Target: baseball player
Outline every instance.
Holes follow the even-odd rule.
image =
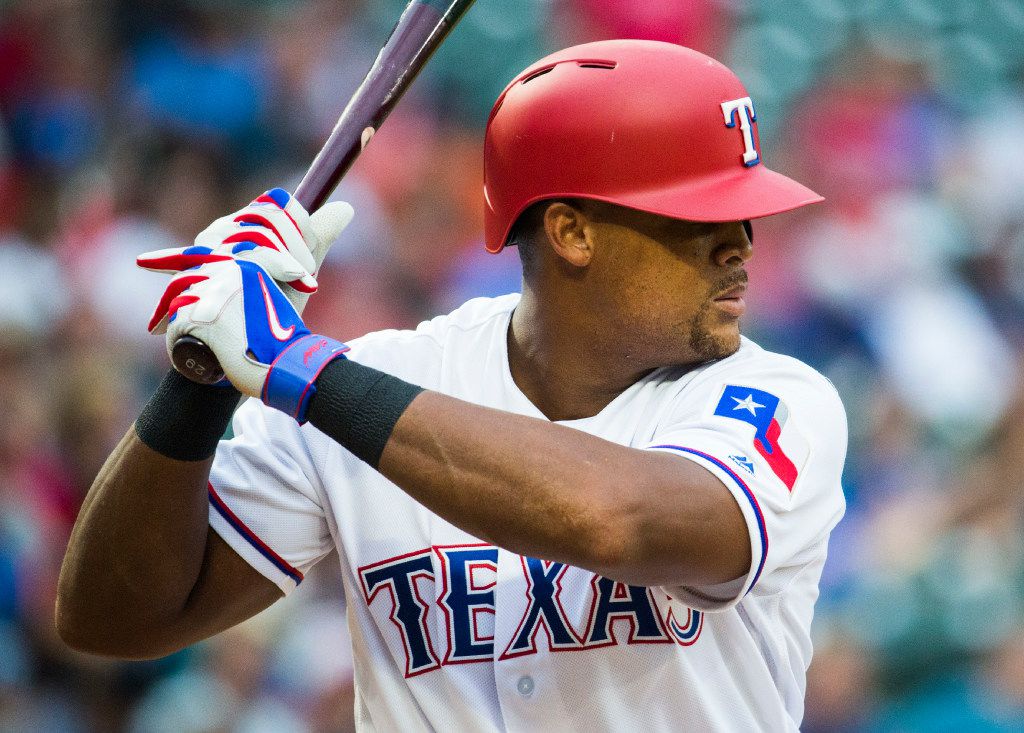
[[[316,283],[317,261],[352,215],[345,204],[328,205],[310,217],[285,191],[274,189],[202,233],[193,247],[144,255],[140,264],[175,274],[152,319],[152,332],[199,338],[213,350],[228,376],[221,386],[198,386],[171,372],[104,467],[82,508],[61,576],[57,621],[64,639],[80,649],[127,658],[161,656],[241,622],[291,591],[318,560],[338,550],[356,664],[356,718],[361,730],[598,730],[791,731],[801,722],[811,619],[830,531],[845,511],[840,479],[848,437],[843,407],[828,380],[793,358],[766,351],[739,334],[751,247],[749,221],[821,200],[815,193],[763,166],[754,103],[732,71],[700,53],[660,42],[606,41],[562,50],[527,69],[506,88],[492,111],[485,138],[486,247],[493,253],[515,244],[524,263],[523,294],[474,300],[411,331],[379,331],[345,344],[305,328],[300,311]],[[251,397],[234,413],[234,438],[218,444],[241,394]]]

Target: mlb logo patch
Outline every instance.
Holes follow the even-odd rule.
[[[791,493],[809,454],[809,445],[793,424],[789,425],[789,413],[784,403],[776,396],[768,392],[754,388],[735,385],[726,385],[714,411],[714,415],[736,420],[749,424],[754,428],[753,446],[758,455],[762,457],[772,471],[786,486]]]
[[[753,462],[746,456],[733,454],[728,456],[731,461],[751,475],[755,475],[755,468]]]

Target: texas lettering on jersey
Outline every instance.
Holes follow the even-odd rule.
[[[404,648],[407,679],[448,665],[509,659],[545,651],[581,651],[621,644],[675,644],[688,647],[696,642],[703,624],[703,613],[688,608],[677,614],[679,604],[664,592],[660,605],[652,588],[627,585],[589,572],[589,612],[581,629],[572,625],[562,605],[563,578],[570,566],[521,556],[521,566],[527,588],[519,622],[504,650],[496,650],[493,629],[498,549],[490,544],[431,546],[359,568],[363,593],[368,606],[385,613],[398,631]],[[447,639],[437,638],[429,619],[432,605],[444,616]],[[616,632],[615,621],[624,621],[629,633]],[[548,647],[542,649],[542,631]],[[574,587],[570,592],[579,593],[582,588]]]
[[[579,730],[798,730],[811,647],[810,623],[829,532],[845,508],[840,482],[847,427],[840,400],[824,378],[806,366],[743,339],[736,355],[667,378],[660,370],[643,378],[599,413],[568,426],[636,450],[670,450],[684,471],[690,461],[717,475],[743,512],[751,542],[751,566],[741,579],[722,586],[679,588],[629,586],[578,567],[520,556],[460,532],[333,441],[256,400],[248,400],[234,415],[235,438],[220,445],[211,474],[210,526],[259,572],[290,594],[308,570],[336,549],[344,582],[362,714],[373,730],[548,730],[559,725]],[[508,372],[507,335],[519,295],[472,301],[411,331],[378,332],[352,341],[351,359],[424,387],[514,413],[542,419]],[[637,693],[649,674],[657,677],[651,693],[639,701]]]

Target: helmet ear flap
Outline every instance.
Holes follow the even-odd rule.
[[[743,220],[743,227],[746,232],[748,240],[752,243],[754,238],[753,235],[752,224],[751,220]]]

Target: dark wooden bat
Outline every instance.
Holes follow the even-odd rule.
[[[294,193],[297,200],[311,213],[325,202],[428,60],[475,0],[411,0],[386,43],[341,115],[330,136],[314,160]],[[212,351],[199,339],[187,336],[177,340],[172,349],[172,363],[181,374],[198,383],[213,384],[223,379],[224,373]]]

